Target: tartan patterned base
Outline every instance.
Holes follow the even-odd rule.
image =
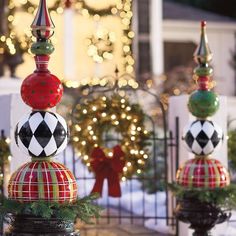
[[[186,187],[209,188],[224,187],[229,185],[230,183],[230,179],[228,171],[222,165],[218,160],[213,159],[209,159],[205,157],[200,157],[202,158],[197,158],[189,160],[182,167],[181,166],[177,172],[176,179],[178,184],[183,186]]]
[[[9,199],[16,200],[23,202],[32,202],[41,200],[45,201],[62,203],[67,202],[74,202],[77,198],[77,190],[78,192],[76,181],[72,173],[63,165],[59,163],[47,161],[36,161],[34,162],[30,162],[25,164],[16,171],[12,176],[9,182],[8,190],[9,194]]]

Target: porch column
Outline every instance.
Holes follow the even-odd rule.
[[[151,0],[151,7],[150,11],[151,19],[151,27],[150,25],[151,33],[151,46],[152,66],[152,71],[154,76],[160,76],[164,71],[164,62],[163,37],[163,0]]]

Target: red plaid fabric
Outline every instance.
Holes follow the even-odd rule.
[[[76,200],[78,191],[76,181],[72,173],[63,165],[59,163],[47,161],[36,161],[34,162],[26,163],[15,172],[10,179],[8,188],[9,194],[9,199],[16,200],[23,202],[32,202],[41,200],[45,201],[62,203],[67,202],[72,202]]]
[[[176,179],[178,184],[183,186],[186,187],[209,188],[224,187],[229,185],[230,183],[230,179],[229,174],[225,167],[223,167],[221,163],[218,160],[205,158],[196,158],[187,161],[184,166],[180,167],[178,171],[177,172]]]

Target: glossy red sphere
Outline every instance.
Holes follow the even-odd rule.
[[[23,82],[21,88],[21,95],[24,102],[28,105],[34,109],[46,109],[51,108],[57,105],[60,101],[63,94],[63,87],[60,80],[54,75],[50,74],[50,73],[46,71],[44,72],[35,72],[27,77]]]

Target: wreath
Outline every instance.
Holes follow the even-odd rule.
[[[71,131],[72,135],[72,144],[77,153],[81,158],[84,163],[88,166],[90,171],[95,171],[96,167],[96,163],[93,161],[100,158],[100,162],[103,158],[107,160],[117,157],[116,167],[119,166],[119,176],[124,179],[129,178],[135,174],[139,174],[144,170],[146,161],[148,157],[148,141],[150,134],[146,129],[144,124],[145,120],[145,114],[139,104],[130,104],[129,100],[125,97],[116,94],[110,97],[105,96],[84,100],[77,104],[73,114],[73,123]],[[112,141],[115,146],[110,150],[107,145]]]

